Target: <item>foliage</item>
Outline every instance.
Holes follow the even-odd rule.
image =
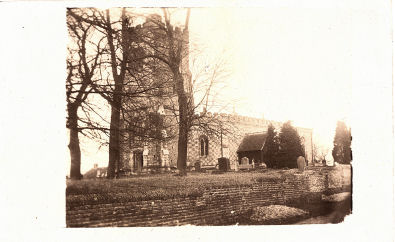
[[[290,121],[284,123],[281,129],[279,136],[279,151],[278,160],[275,166],[280,167],[296,168],[297,164],[296,160],[298,156],[305,156],[304,152],[304,148],[301,142],[301,140],[297,131],[292,125]]]
[[[344,122],[340,121],[337,122],[336,133],[334,139],[334,146],[332,151],[332,155],[334,159],[335,162],[343,164],[348,164],[351,162],[352,158],[351,142],[352,138],[350,129],[348,129]]]
[[[279,141],[277,133],[275,130],[274,126],[271,124],[269,124],[267,132],[267,135],[265,143],[263,148],[264,156],[264,161],[266,164],[268,168],[272,168],[276,163],[279,150]]]

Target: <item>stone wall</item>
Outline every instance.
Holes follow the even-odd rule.
[[[248,117],[237,115],[228,115],[222,114],[221,117],[226,119],[233,124],[234,128],[233,132],[230,134],[223,135],[224,156],[230,159],[231,164],[235,164],[238,159],[237,154],[237,150],[243,138],[246,134],[266,132],[270,123],[272,123],[279,133],[283,123],[268,120]],[[221,157],[221,143],[219,138],[212,136],[208,137],[209,141],[209,156],[200,156],[200,150],[199,137],[203,134],[197,131],[192,131],[188,144],[188,162],[190,163],[200,161],[203,166],[214,166],[218,164],[217,159]],[[306,155],[306,159],[310,161],[312,160],[312,129],[296,127],[297,130],[305,146]]]
[[[87,205],[74,207],[66,207],[66,221],[68,227],[92,227],[115,226],[171,226],[191,224],[196,225],[224,225],[234,223],[236,216],[254,207],[276,204],[286,204],[291,205],[300,202],[307,202],[320,200],[322,194],[331,189],[336,189],[340,191],[351,184],[351,170],[346,167],[337,168],[317,169],[309,170],[302,174],[295,174],[291,177],[278,179],[266,179],[247,186],[222,187],[206,190],[202,195],[197,197],[177,198],[162,200],[139,201],[123,203]],[[347,174],[342,176],[341,173]]]

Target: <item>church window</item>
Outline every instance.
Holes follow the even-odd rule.
[[[207,136],[204,135],[200,137],[200,155],[203,156],[208,156],[208,148],[209,150],[208,144],[208,140]]]

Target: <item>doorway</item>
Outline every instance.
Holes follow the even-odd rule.
[[[141,151],[134,151],[133,154],[133,165],[134,171],[140,172],[142,171],[143,163],[143,152]]]

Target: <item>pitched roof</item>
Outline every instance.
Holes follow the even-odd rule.
[[[237,152],[251,151],[255,151],[262,150],[266,139],[267,135],[266,133],[260,133],[258,134],[250,134],[245,136],[239,146]]]
[[[107,171],[107,167],[100,167],[98,168],[93,168],[86,172],[83,176],[84,180],[86,178],[96,178],[97,176],[97,171],[100,170],[100,174],[102,174],[106,172]]]

